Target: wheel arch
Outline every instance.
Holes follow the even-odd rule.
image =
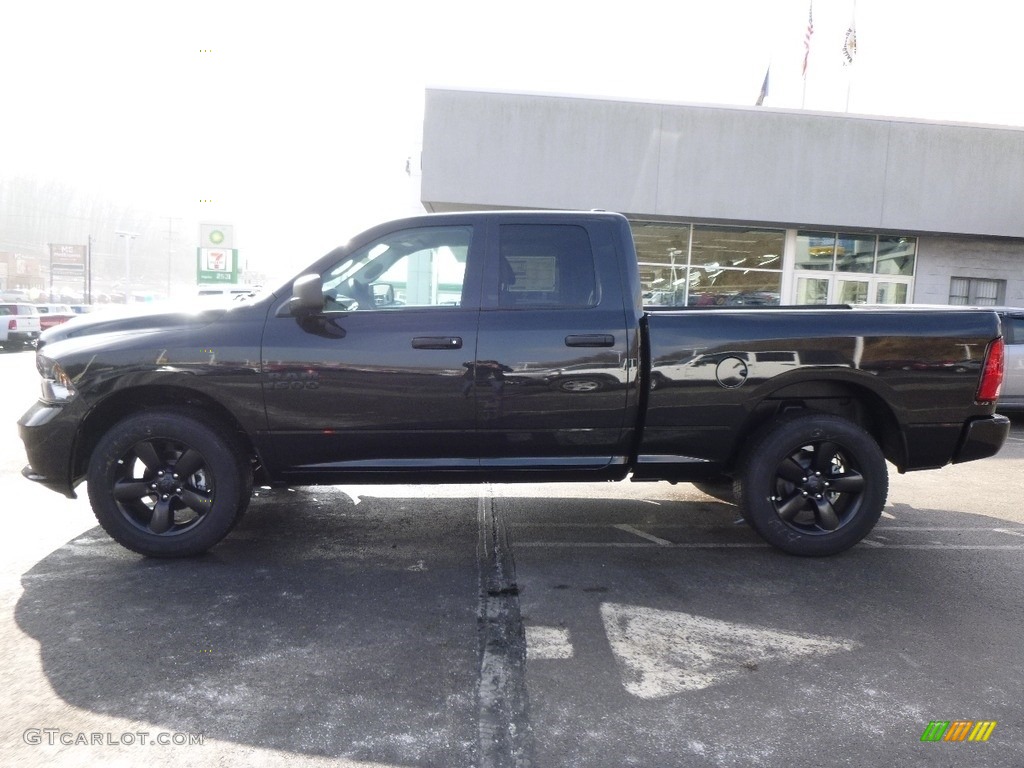
[[[766,394],[758,403],[740,432],[743,437],[730,463],[730,470],[735,469],[735,462],[746,439],[766,427],[781,414],[798,410],[823,413],[843,417],[862,428],[874,438],[886,458],[900,469],[906,464],[907,454],[905,435],[896,409],[891,402],[874,389],[857,382],[829,380],[809,380],[784,385]]]
[[[244,448],[256,474],[262,472],[263,463],[254,441],[231,412],[209,395],[186,388],[162,385],[146,385],[118,391],[108,396],[94,406],[85,418],[79,431],[72,460],[72,476],[76,481],[85,476],[91,454],[102,436],[117,422],[129,416],[145,411],[172,408],[184,408],[201,414],[206,421],[232,433]]]

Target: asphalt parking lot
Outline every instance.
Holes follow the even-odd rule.
[[[885,517],[865,542],[837,558],[799,559],[772,550],[736,520],[735,509],[685,485],[647,484],[315,488],[262,491],[232,535],[202,559],[149,561],[117,546],[96,526],[84,498],[69,501],[20,478],[24,456],[13,424],[38,391],[30,352],[0,355],[5,397],[0,407],[6,438],[0,446],[0,495],[8,533],[2,540],[0,646],[6,672],[0,695],[0,764],[19,765],[497,766],[1019,766],[1024,764],[1024,602],[1024,422],[1015,422],[1010,442],[998,458],[894,478]],[[995,722],[987,741],[921,741],[934,721]]]

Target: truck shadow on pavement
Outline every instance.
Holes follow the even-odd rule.
[[[164,561],[143,558],[121,548],[96,527],[67,543],[25,572],[15,620],[38,643],[45,676],[62,700],[89,711],[153,724],[163,729],[294,753],[423,766],[474,764],[477,756],[478,716],[475,690],[480,668],[477,498],[362,498],[357,505],[339,490],[315,489],[255,499],[247,517],[224,542],[202,558]],[[603,557],[604,521],[617,542],[640,529],[671,545],[636,539],[652,556],[628,554],[635,578],[617,582],[615,563],[609,560],[608,584],[598,586],[617,602],[653,599],[643,585],[677,578],[701,585],[699,606],[678,599],[678,610],[710,610],[740,599],[763,600],[766,577],[785,598],[792,621],[862,639],[871,632],[905,638],[918,618],[889,603],[896,584],[905,600],[960,604],[957,623],[987,621],[964,603],[978,583],[950,584],[946,557],[918,558],[909,569],[906,550],[861,545],[839,557],[817,560],[793,558],[762,545],[752,532],[732,524],[734,509],[718,502],[666,502],[656,509],[633,500],[586,499],[571,502],[574,520],[594,519],[596,527],[572,535],[599,542],[589,549],[560,549],[573,544],[531,528],[532,520],[558,521],[540,500],[502,499],[514,538],[547,536],[556,546],[530,550],[529,559],[543,558],[545,569],[572,568]],[[900,525],[964,529],[954,542],[988,541],[974,516],[910,508],[899,511]],[[914,541],[906,531],[893,530],[888,542]],[[735,690],[737,717],[744,717],[743,692]],[[681,549],[691,541],[708,542],[708,549]],[[820,588],[830,592],[828,603],[820,602]],[[1003,600],[990,588],[988,602]],[[714,549],[716,539],[734,546]],[[658,599],[672,603],[671,591]]]
[[[257,498],[233,535],[204,557],[178,560],[146,559],[119,547],[97,526],[46,557],[22,577],[24,593],[15,610],[19,626],[39,642],[45,676],[63,700],[88,710],[155,724],[165,729],[282,750],[407,764],[468,765],[476,743],[473,682],[479,665],[476,635],[477,588],[475,502],[467,502],[467,515],[450,515],[446,501],[415,500],[416,509],[403,511],[367,499],[354,512],[347,498],[334,511],[313,500],[317,494],[295,493],[266,504]]]

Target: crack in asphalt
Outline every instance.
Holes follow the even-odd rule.
[[[479,750],[481,768],[530,768],[533,764],[533,736],[528,714],[528,696],[525,679],[526,647],[525,634],[521,618],[513,555],[503,517],[495,508],[492,492],[489,487],[481,493],[478,506],[479,543],[478,548],[480,603],[478,616],[480,659],[480,669],[477,693]]]

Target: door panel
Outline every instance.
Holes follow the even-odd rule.
[[[613,253],[599,272],[589,230],[579,226],[522,223],[500,225],[489,234],[488,280],[493,281],[498,290],[484,292],[497,297],[481,313],[477,361],[474,376],[483,465],[498,467],[600,467],[626,455],[624,425],[630,388],[636,385],[636,355],[627,330]]]
[[[339,260],[322,273],[326,311],[309,317],[270,317],[264,337],[263,374],[268,419],[276,455],[286,471],[323,472],[351,469],[413,469],[425,467],[472,467],[477,465],[475,390],[472,383],[479,312],[480,271],[473,241],[474,226],[422,227],[391,233]]]

